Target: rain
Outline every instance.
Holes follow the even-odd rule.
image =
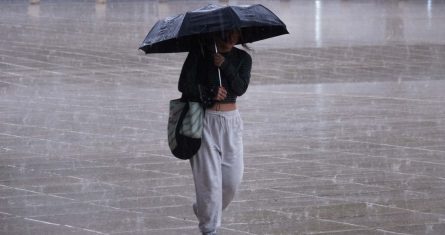
[[[138,49],[149,30],[157,20],[209,4],[230,5],[261,4],[269,8],[285,23],[290,34],[248,44],[253,61],[250,84],[247,92],[236,100],[244,122],[244,177],[236,197],[224,213],[218,234],[380,234],[445,234],[445,46],[445,0],[386,0],[351,1],[343,0],[222,0],[218,1],[178,0],[66,0],[0,0],[0,234],[11,235],[75,235],[199,234],[198,222],[191,208],[196,196],[189,162],[176,159],[169,150],[167,137],[168,101],[180,97],[177,82],[187,53],[145,54]]]

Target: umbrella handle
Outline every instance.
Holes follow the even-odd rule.
[[[220,69],[218,66],[218,69],[219,83],[220,88],[222,86],[221,77]],[[216,43],[215,44],[215,50],[217,54],[218,52],[218,51]]]

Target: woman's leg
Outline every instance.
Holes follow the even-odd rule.
[[[208,233],[216,231],[220,224],[222,208],[222,191],[221,187],[222,183],[221,176],[221,154],[215,139],[218,135],[217,124],[213,115],[206,114],[204,120],[203,136],[201,146],[197,154],[190,161],[194,178],[196,194],[196,205],[194,209],[199,221],[199,227],[202,233]]]
[[[190,161],[194,178],[196,193],[196,200],[195,212],[199,220],[200,231],[204,233],[213,232],[221,225],[222,210],[226,208],[232,200],[241,181],[244,167],[243,162],[242,125],[241,119],[237,110],[228,112],[205,112],[203,135],[200,151]]]
[[[222,210],[226,209],[227,207],[233,199],[242,179],[244,170],[243,151],[243,146],[242,135],[243,125],[242,121],[238,112],[234,112],[236,113],[231,118],[227,120],[228,124],[227,132],[224,136],[222,147],[222,191],[223,195],[222,202]]]

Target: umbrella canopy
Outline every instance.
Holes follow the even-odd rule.
[[[241,30],[241,38],[238,44],[248,43],[289,33],[286,28],[286,26],[275,14],[265,7],[259,4],[254,5],[236,6],[220,6],[211,4],[205,7],[160,20],[155,24],[146,37],[139,49],[143,50],[146,53],[160,53],[183,52],[189,51],[196,39],[207,38],[213,33],[236,29]]]

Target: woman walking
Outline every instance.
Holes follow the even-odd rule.
[[[216,234],[217,228],[221,226],[222,211],[230,204],[241,181],[244,171],[242,134],[243,124],[236,103],[237,97],[245,93],[249,84],[252,61],[251,56],[243,50],[234,47],[242,36],[239,31],[234,30],[214,35],[217,50],[215,54],[215,45],[209,44],[201,44],[189,53],[183,65],[179,81],[178,88],[185,100],[202,101],[206,108],[203,123],[203,134],[201,146],[197,154],[190,160],[196,191],[196,202],[192,205],[199,222],[199,227],[202,234]]]

